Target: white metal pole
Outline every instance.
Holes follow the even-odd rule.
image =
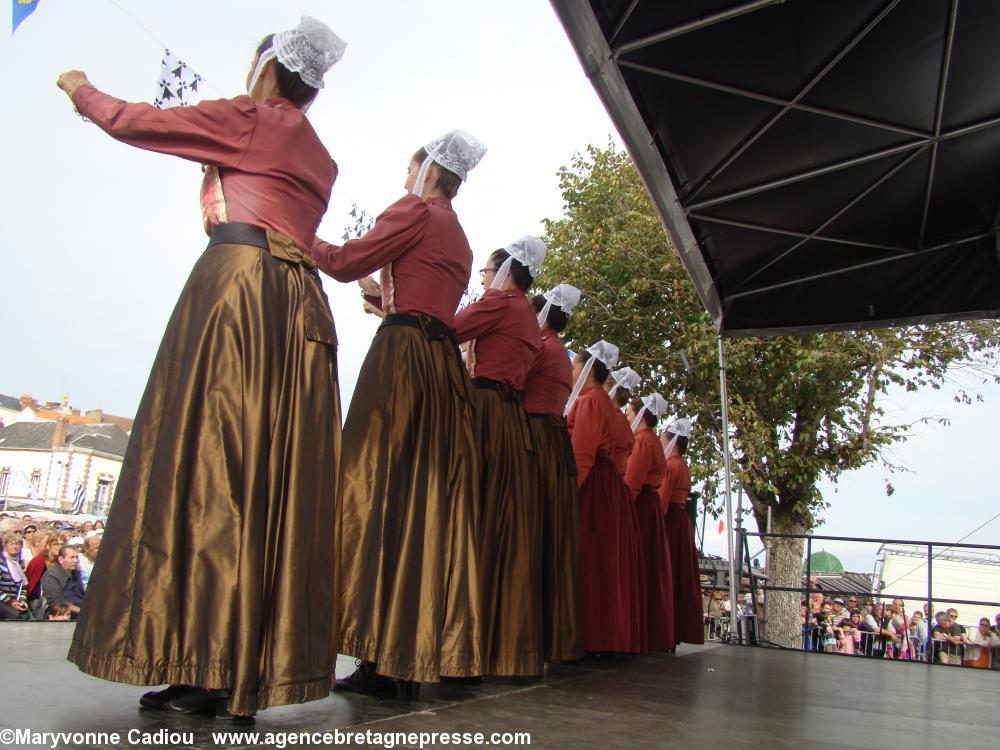
[[[726,360],[724,340],[720,333],[718,340],[720,388],[722,421],[722,435],[724,459],[725,481],[725,504],[727,524],[727,538],[729,558],[730,625],[730,636],[734,637],[739,633],[738,624],[737,601],[738,591],[737,570],[733,534],[733,516],[731,482],[731,462],[729,433],[728,398],[726,372]]]

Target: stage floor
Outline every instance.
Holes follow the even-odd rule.
[[[3,687],[0,696],[0,747],[42,747],[8,742],[7,729],[29,729],[35,732],[119,732],[119,743],[77,737],[57,747],[104,749],[125,747],[226,748],[291,746],[302,734],[341,731],[483,733],[530,733],[533,748],[688,748],[838,750],[849,748],[912,750],[920,748],[974,750],[1000,747],[1000,672],[885,662],[829,655],[729,646],[681,647],[676,655],[626,658],[606,664],[552,668],[540,683],[522,684],[499,680],[472,687],[424,686],[420,700],[410,704],[340,693],[312,703],[264,710],[249,727],[200,716],[176,717],[138,710],[137,701],[144,688],[108,683],[84,675],[64,659],[74,625],[67,623],[0,623],[0,642],[3,648]],[[260,732],[260,742],[212,737],[213,732]],[[353,670],[353,660],[342,658],[337,666],[340,677]],[[271,746],[263,744],[268,733],[274,733]],[[396,747],[419,747],[407,742]]]

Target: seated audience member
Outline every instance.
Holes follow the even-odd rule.
[[[37,530],[36,524],[30,523],[23,527],[22,532],[22,538],[23,544],[20,557],[23,570],[37,552],[34,541]]]
[[[79,561],[79,565],[82,582],[85,591],[88,585],[95,561],[100,547],[102,535],[92,531],[84,540]]]
[[[57,603],[67,603],[70,607],[70,612],[73,619],[79,614],[79,607],[83,600],[84,592],[78,566],[79,551],[75,548],[65,545],[60,549],[57,561],[42,577],[42,592],[45,599],[47,608],[46,613]]]
[[[964,665],[979,668],[990,668],[992,664],[993,649],[1000,646],[1000,636],[991,628],[989,619],[984,617],[980,619],[977,629],[967,631],[964,637],[965,648]]]
[[[952,622],[950,615],[943,611],[935,615],[936,623],[931,631],[931,640],[934,651],[934,660],[946,664],[961,664],[962,631],[960,626]]]
[[[20,534],[15,531],[7,531],[0,536],[3,550],[0,559],[0,619],[7,620],[29,619],[27,599],[28,592],[27,577],[20,564],[20,558],[22,543]]]
[[[28,603],[32,616],[37,620],[45,619],[42,609],[42,601],[41,580],[46,571],[56,563],[59,551],[64,543],[57,532],[49,530],[44,530],[37,533],[35,537],[38,541],[40,552],[34,556],[25,571],[28,582]]]
[[[68,621],[72,619],[71,607],[72,606],[65,602],[61,602],[56,604],[49,608],[49,612],[47,618],[48,621]]]

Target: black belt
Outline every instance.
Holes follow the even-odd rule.
[[[504,400],[523,402],[525,395],[524,390],[517,390],[510,384],[484,377],[476,377],[472,379],[473,387],[479,389],[488,389],[497,391]]]
[[[215,227],[210,238],[208,247],[223,244],[230,244],[247,245],[265,249],[270,249],[267,233],[264,228],[249,223],[223,223]]]
[[[402,313],[388,313],[379,328],[402,325],[421,329],[428,340],[449,340],[457,349],[458,343],[456,331],[435,317],[428,315],[413,315]]]

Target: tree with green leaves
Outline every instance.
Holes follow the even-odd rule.
[[[882,406],[890,389],[940,388],[958,370],[999,381],[1000,325],[995,321],[967,322],[838,333],[727,340],[730,433],[734,478],[747,492],[759,528],[764,529],[770,508],[772,533],[807,534],[829,504],[817,488],[821,479],[835,480],[844,472],[878,461],[893,470],[885,449],[907,438],[912,425],[892,423]],[[582,304],[575,310],[569,345],[584,346],[603,338],[620,346],[622,361],[644,375],[643,393],[660,391],[678,415],[691,417],[696,425],[687,456],[707,510],[717,515],[721,507],[722,449],[717,334],[694,289],[629,157],[609,143],[607,147],[589,147],[558,172],[565,206],[563,218],[545,221],[549,251],[538,285],[545,288],[566,281],[584,290]],[[803,541],[777,538],[771,541],[768,572],[772,586],[798,587],[802,584]],[[800,636],[799,594],[770,594],[768,601],[768,638],[794,644]],[[961,391],[958,399],[972,401],[976,395]]]

